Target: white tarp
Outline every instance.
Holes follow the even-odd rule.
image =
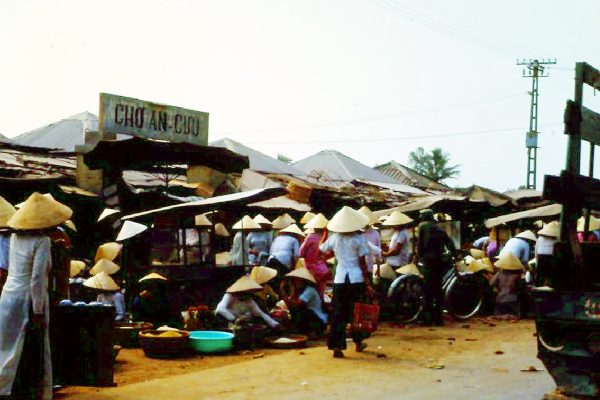
[[[553,204],[524,211],[508,214],[501,216],[489,219],[485,221],[485,226],[488,228],[494,227],[502,224],[519,220],[524,219],[537,219],[545,217],[554,216],[559,216],[562,210],[562,205],[558,204]]]

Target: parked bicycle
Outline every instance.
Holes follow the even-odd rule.
[[[461,321],[467,320],[478,314],[483,308],[485,297],[489,286],[483,270],[472,272],[459,270],[455,264],[449,263],[443,277],[444,307],[449,314],[456,320]],[[392,282],[387,293],[387,300],[393,308],[396,321],[402,323],[415,322],[421,315],[425,305],[425,283],[419,269],[423,267],[419,262],[416,267],[406,268],[406,273],[402,274]]]

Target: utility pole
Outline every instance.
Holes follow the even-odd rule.
[[[551,64],[556,64],[556,59],[528,60],[522,59],[517,61],[517,65],[523,65],[527,67],[523,69],[523,77],[532,78],[532,89],[529,93],[531,97],[529,130],[526,135],[526,145],[528,157],[527,166],[527,173],[526,188],[531,189],[536,189],[537,167],[537,160],[538,122],[538,78],[549,76],[545,71],[544,65]]]

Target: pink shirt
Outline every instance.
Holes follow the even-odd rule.
[[[326,267],[325,262],[321,257],[321,253],[319,249],[319,243],[322,236],[318,233],[312,233],[306,237],[302,244],[300,248],[300,257],[304,258],[307,268],[310,270],[316,267],[317,265],[322,264]]]

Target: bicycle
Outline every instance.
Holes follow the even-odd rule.
[[[483,307],[487,284],[483,271],[474,272],[460,271],[455,264],[448,264],[447,268],[443,275],[442,286],[444,293],[444,305],[446,310],[455,320],[466,321],[479,313]],[[416,270],[411,273],[403,274],[393,281],[387,293],[387,300],[392,303],[395,309],[394,313],[396,321],[400,323],[408,323],[416,321],[422,314],[425,304],[425,283],[422,276]],[[417,263],[422,268],[423,264]]]

